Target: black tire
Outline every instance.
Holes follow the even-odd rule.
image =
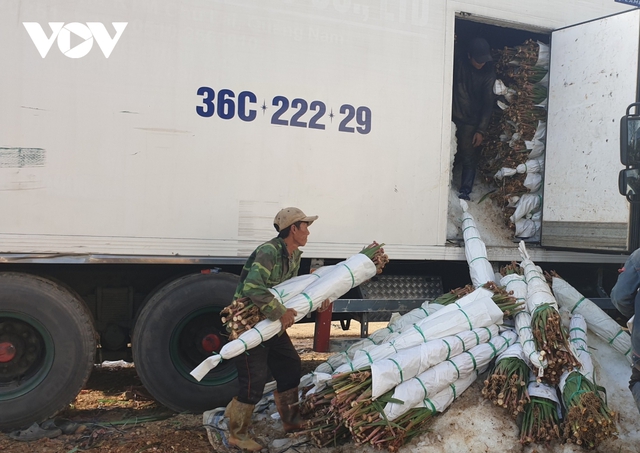
[[[41,422],[68,406],[85,384],[93,367],[96,348],[96,335],[90,313],[82,301],[73,293],[62,286],[46,279],[28,274],[12,273],[0,273],[0,430],[26,427],[34,422]]]
[[[133,342],[133,356],[136,370],[144,385],[159,402],[178,412],[199,412],[226,405],[237,393],[237,372],[233,363],[224,361],[199,382],[188,373],[212,353],[203,346],[205,337],[215,342],[217,351],[228,341],[219,316],[220,311],[231,302],[238,280],[237,275],[221,273],[217,274],[193,274],[178,279],[170,283],[154,294],[142,309],[134,327]]]

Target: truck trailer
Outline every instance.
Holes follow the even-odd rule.
[[[638,247],[637,210],[618,190],[620,120],[629,104],[638,101],[639,11],[612,0],[471,0],[182,0],[178,1],[6,0],[0,4],[0,59],[3,63],[0,96],[0,429],[18,428],[46,419],[68,405],[86,382],[96,360],[132,359],[145,386],[158,401],[177,411],[202,411],[227,403],[237,390],[234,364],[224,362],[199,383],[188,372],[227,341],[218,312],[231,301],[243,263],[256,246],[274,236],[272,217],[282,207],[297,206],[318,218],[304,252],[303,270],[348,258],[374,239],[384,244],[391,261],[384,274],[413,282],[435,277],[440,293],[469,283],[463,244],[455,240],[456,218],[452,194],[451,100],[454,47],[458,35],[485,34],[493,47],[513,46],[530,36],[548,42],[551,52],[541,235],[527,245],[534,262],[552,267],[590,297],[605,297],[628,253]],[[514,237],[508,232],[487,238],[487,255],[494,265],[520,259]],[[491,203],[472,203],[479,214]],[[391,301],[405,296],[385,293]]]

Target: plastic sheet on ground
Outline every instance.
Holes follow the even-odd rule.
[[[553,290],[559,305],[567,310],[572,314],[578,314],[583,315],[589,330],[593,332],[612,345],[617,351],[626,356],[627,360],[632,364],[632,351],[630,335],[622,329],[620,325],[594,303],[579,292],[563,279],[555,277],[552,280]]]
[[[475,347],[468,351],[430,368],[423,373],[397,386],[393,394],[393,398],[403,401],[403,404],[393,403],[387,403],[384,409],[384,413],[389,420],[394,420],[409,410],[421,403],[424,399],[436,394],[457,380],[470,375],[477,369],[485,366],[491,360],[516,341],[517,337],[514,331],[508,330],[488,342]]]
[[[372,261],[363,254],[358,253],[347,260],[337,264],[328,272],[311,284],[300,294],[292,298],[285,304],[287,308],[294,308],[297,312],[296,321],[300,320],[308,313],[316,309],[326,299],[336,299],[358,285],[376,275],[376,268]],[[283,329],[280,321],[262,320],[251,329],[243,333],[236,339],[223,346],[219,353],[206,359],[190,373],[199,382],[212,369],[216,367],[222,359],[229,359],[244,353],[277,334]]]
[[[489,341],[498,335],[500,329],[495,325],[487,327],[461,332],[457,335],[429,341],[420,345],[397,352],[381,360],[373,361],[371,365],[372,381],[372,399],[377,398],[401,383],[422,373],[431,367],[436,365],[478,345]]]

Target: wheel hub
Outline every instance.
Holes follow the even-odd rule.
[[[16,352],[16,348],[13,343],[9,342],[2,342],[0,345],[0,363],[5,363],[9,362],[15,358]]]
[[[212,334],[207,334],[202,340],[201,345],[204,351],[211,353],[219,351],[221,346],[222,342],[218,335]]]
[[[8,318],[4,319],[0,318],[0,384],[13,381],[18,382],[38,369],[43,360],[43,342],[42,338],[34,327],[27,323],[21,320]]]

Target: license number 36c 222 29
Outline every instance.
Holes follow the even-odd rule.
[[[275,111],[270,115],[270,123],[276,125],[325,130],[337,123],[339,132],[367,134],[371,132],[372,122],[372,113],[370,108],[365,106],[356,107],[350,104],[342,104],[337,115],[324,102],[317,100],[310,101],[300,98],[290,99],[284,96],[274,96],[271,101],[271,106],[275,107]],[[256,120],[259,116],[267,118],[267,110],[271,110],[266,101],[259,105],[257,96],[251,91],[243,91],[237,94],[229,89],[223,89],[216,91],[209,87],[203,86],[198,88],[197,95],[201,97],[201,104],[196,106],[196,113],[202,117],[218,117],[225,120],[230,120],[237,116],[241,121],[250,122]]]

